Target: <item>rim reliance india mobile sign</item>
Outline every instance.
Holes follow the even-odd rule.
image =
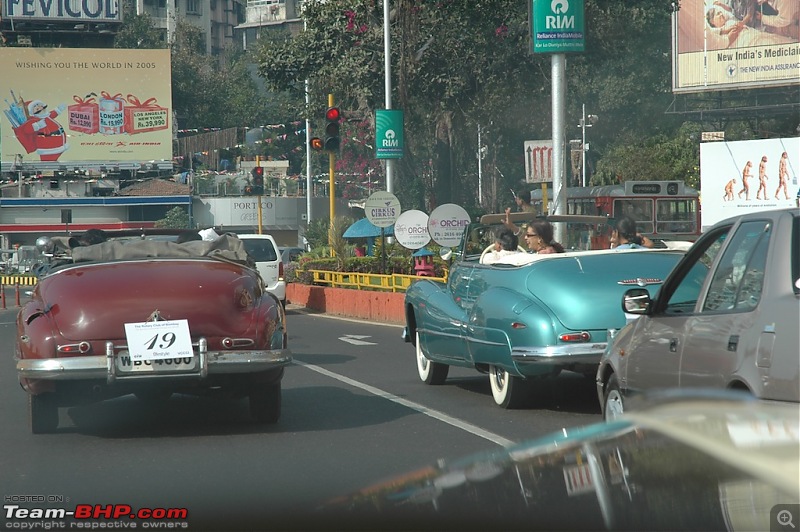
[[[584,0],[530,0],[529,12],[532,46],[532,52],[537,53],[550,53],[583,52],[585,45]]]

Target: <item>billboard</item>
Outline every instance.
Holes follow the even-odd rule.
[[[62,0],[54,1],[8,0],[2,0],[2,17],[17,23],[27,20],[41,20],[65,22],[121,22],[122,14],[118,0]]]
[[[0,158],[4,168],[10,163],[44,169],[95,163],[172,161],[172,115],[170,50],[9,48],[0,48],[0,94],[3,98],[0,120]]]
[[[769,139],[729,142],[709,142],[700,144],[701,206],[701,218],[703,230],[724,219],[749,212],[781,208],[794,207],[800,188],[798,181],[800,170],[800,138]]]
[[[730,0],[681,0],[679,10],[673,15],[673,66],[673,92],[703,92],[709,90],[720,90],[800,84],[800,27],[798,23],[800,4],[799,0],[782,0],[778,2],[734,2]],[[737,8],[740,4],[751,6],[750,10]]]

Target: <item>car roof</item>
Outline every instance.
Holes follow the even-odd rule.
[[[234,235],[241,239],[246,238],[250,239],[257,238],[265,239],[274,240],[274,236],[267,234],[251,234],[247,233],[249,234],[238,234]]]
[[[776,219],[784,214],[788,214],[794,217],[800,217],[800,208],[792,207],[793,208],[771,209],[749,212],[721,220],[709,228],[710,229],[721,226],[729,225],[738,221],[746,221],[756,219],[766,219],[764,218]]]

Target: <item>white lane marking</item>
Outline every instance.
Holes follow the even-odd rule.
[[[414,410],[455,427],[504,447],[515,446],[515,442],[454,417],[450,416],[439,411],[430,409],[420,404],[402,398],[369,385],[330,371],[316,365],[301,362],[295,359],[293,363],[301,366],[349,385],[363,390],[376,396],[381,397]]]
[[[349,343],[353,345],[377,345],[377,343],[365,341],[363,339],[371,337],[368,335],[353,335],[349,334],[339,338],[339,340]]]

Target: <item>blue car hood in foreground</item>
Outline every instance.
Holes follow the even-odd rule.
[[[774,508],[795,508],[798,495],[798,404],[759,403],[737,398],[710,400],[687,397],[632,413],[617,421],[573,429],[508,448],[451,460],[440,460],[438,464],[366,488],[325,505],[320,512],[339,528],[417,530],[769,530],[775,516]]]

